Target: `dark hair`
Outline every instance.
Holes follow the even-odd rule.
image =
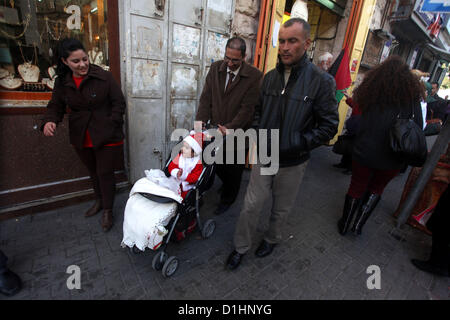
[[[366,74],[361,84],[355,89],[354,94],[355,101],[357,102],[363,111],[374,108],[378,108],[382,109],[386,107],[391,107],[395,106],[409,108],[414,104],[418,102],[423,94],[423,87],[419,79],[411,71],[408,65],[398,56],[391,56]]]
[[[80,50],[86,51],[83,45],[79,40],[72,38],[65,38],[59,42],[56,55],[57,63],[56,73],[60,78],[66,74],[71,71],[69,67],[62,62],[61,58],[67,59],[73,51]]]
[[[226,44],[226,48],[240,50],[241,52],[242,57],[245,57],[246,53],[246,45],[245,40],[239,37],[233,37],[229,39]]]
[[[290,27],[296,23],[301,24],[305,37],[305,38],[309,38],[311,28],[308,22],[301,18],[290,18],[290,19],[286,21],[283,25],[283,27]]]
[[[440,85],[439,84],[437,81],[435,81],[431,82],[432,86],[433,84],[437,85],[437,87],[438,89]]]

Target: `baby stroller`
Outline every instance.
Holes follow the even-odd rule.
[[[138,193],[139,201],[143,202],[147,201],[147,205],[152,205],[152,208],[164,208],[166,214],[159,220],[160,224],[167,227],[166,233],[163,238],[161,244],[157,247],[149,247],[153,250],[158,250],[152,261],[152,267],[154,270],[161,271],[164,277],[170,277],[175,273],[179,265],[179,259],[175,256],[170,256],[166,251],[167,247],[170,242],[175,240],[174,233],[176,229],[182,230],[188,228],[187,223],[195,218],[196,226],[200,232],[203,239],[211,237],[215,230],[215,220],[209,219],[203,223],[200,214],[200,202],[206,191],[210,189],[214,182],[215,174],[215,168],[214,164],[208,164],[204,162],[202,153],[202,158],[203,168],[200,176],[193,188],[189,190],[184,199],[166,195],[155,188],[149,187],[140,187],[143,183],[147,183],[145,178],[138,180],[130,193],[130,197],[127,203],[127,207],[133,205],[130,201],[133,194]],[[126,243],[135,255],[143,251],[131,243]],[[170,155],[163,169],[166,176],[170,176],[168,169],[169,164],[172,160]],[[204,141],[205,148],[211,141]],[[156,227],[154,232],[159,233]]]

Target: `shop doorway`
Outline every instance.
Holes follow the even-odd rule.
[[[307,20],[311,27],[311,35],[312,44],[307,54],[310,60],[314,60],[314,55],[321,50],[316,43],[321,40],[334,40],[336,37],[339,23],[342,18],[345,8],[347,0],[329,1],[297,1],[302,3],[296,3],[297,0],[263,0],[261,4],[260,19],[257,40],[254,65],[265,73],[274,68],[277,62],[278,48],[278,33],[280,25],[290,18],[294,11],[302,16],[307,16]],[[331,42],[330,48],[335,42]],[[326,7],[328,4],[330,8]]]
[[[226,42],[230,36],[234,7],[234,0],[165,0],[159,1],[137,0],[123,1],[124,22],[121,30],[123,34],[122,39],[123,64],[127,101],[127,114],[129,150],[130,182],[133,182],[142,177],[145,169],[162,167],[170,153],[172,147],[175,143],[171,141],[171,133],[176,128],[190,129],[193,123],[204,80],[211,63],[224,58]]]

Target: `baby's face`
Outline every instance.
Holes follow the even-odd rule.
[[[182,155],[186,158],[190,158],[194,156],[194,153],[192,149],[187,142],[183,142],[182,149],[181,147]]]

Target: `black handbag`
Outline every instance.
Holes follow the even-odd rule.
[[[394,154],[398,156],[398,158],[405,162],[409,165],[417,167],[421,167],[425,162],[428,153],[425,135],[423,131],[414,121],[414,109],[411,118],[400,118],[399,114],[390,130],[389,139],[390,147]]]
[[[342,155],[348,155],[352,153],[354,137],[355,136],[351,135],[343,134],[345,135],[340,135],[337,140],[333,146],[332,151],[335,153]]]

